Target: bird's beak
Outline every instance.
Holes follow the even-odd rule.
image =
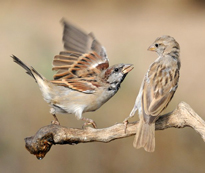
[[[122,73],[126,74],[130,72],[134,67],[132,64],[125,64],[122,70]]]
[[[152,51],[156,51],[156,47],[153,45],[152,45],[146,50]]]

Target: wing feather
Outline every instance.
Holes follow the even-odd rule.
[[[100,76],[98,76],[101,72],[109,67],[109,60],[108,60],[105,48],[97,41],[92,33],[88,34],[77,28],[64,20],[61,21],[64,27],[63,35],[63,39],[64,47],[67,51],[62,51],[54,57],[53,62],[53,66],[52,70],[56,71],[54,78],[51,82],[55,84],[73,89],[78,91],[87,93],[91,93],[95,92],[96,87],[100,84],[95,80]]]
[[[158,63],[153,63],[150,67],[150,68],[144,80],[143,95],[142,94],[143,100],[143,108],[146,115],[154,116],[158,116],[166,107],[172,98],[178,86],[179,72],[180,71],[176,68],[177,69],[171,68],[174,66],[164,67],[162,64]],[[173,78],[172,74],[176,74]]]

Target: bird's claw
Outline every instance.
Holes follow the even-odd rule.
[[[60,125],[60,122],[55,120],[53,120],[52,119],[51,124]]]
[[[85,126],[91,125],[95,128],[97,128],[97,127],[96,123],[92,120],[90,119],[84,118],[82,119],[86,121],[83,125],[82,127],[84,130]]]
[[[124,120],[123,123],[125,127],[124,130],[125,135],[126,134],[127,126],[129,122],[127,121],[129,120]]]
[[[54,118],[55,119],[51,121],[51,124],[60,125],[60,123],[56,115],[54,114],[52,114]]]

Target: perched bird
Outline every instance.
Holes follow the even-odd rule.
[[[116,94],[119,89],[121,84],[126,76],[134,67],[130,64],[119,64],[109,67],[109,61],[104,47],[97,41],[92,33],[87,34],[72,25],[64,20],[61,21],[64,27],[63,38],[64,47],[67,51],[61,51],[60,54],[54,57],[52,70],[58,71],[54,76],[54,80],[47,80],[32,67],[25,64],[19,59],[16,56],[12,55],[13,60],[18,64],[25,69],[27,74],[34,78],[38,85],[42,93],[44,100],[51,106],[50,113],[55,117],[53,123],[60,124],[56,116],[57,113],[65,113],[74,114],[76,118],[85,121],[84,125],[92,124],[96,129],[96,123],[91,119],[86,118],[82,116],[83,113],[97,110],[99,108],[113,96]]]
[[[144,78],[138,95],[134,106],[130,114],[123,122],[127,125],[129,118],[133,117],[136,111],[138,110],[139,117],[140,119],[138,124],[135,138],[133,144],[135,148],[139,148],[144,147],[145,150],[152,153],[155,149],[155,121],[159,118],[160,114],[167,106],[171,100],[178,86],[179,74],[180,67],[181,65],[179,57],[180,49],[179,45],[173,37],[168,36],[164,35],[164,36],[157,38],[154,42],[148,49],[148,50],[157,52],[159,56],[150,66]]]

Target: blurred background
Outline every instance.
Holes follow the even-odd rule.
[[[152,62],[157,58],[157,54],[147,51],[148,46],[158,37],[165,34],[173,36],[179,43],[181,47],[181,57],[182,65],[179,86],[174,98],[166,111],[174,110],[180,101],[185,101],[205,120],[205,94],[204,90],[205,86],[204,74],[205,60],[204,50],[205,46],[205,0],[158,0],[154,1],[150,0],[106,0],[102,1],[82,0],[57,1],[51,0],[39,1],[28,1],[24,0],[14,1],[9,0],[5,1],[0,0],[0,55],[1,61],[0,66],[1,74],[0,97],[0,172],[76,172],[96,172],[100,173],[109,172],[127,173],[142,172],[164,172],[168,173],[175,172],[205,172],[205,144],[199,135],[190,128],[178,129],[174,128],[156,132],[156,152],[148,153],[141,149],[137,150],[132,147],[133,137],[113,141],[109,143],[89,143],[72,146],[62,145],[53,146],[50,151],[43,160],[39,161],[25,149],[24,138],[35,134],[40,127],[50,124],[52,117],[49,113],[49,107],[42,97],[38,87],[32,78],[25,74],[25,71],[12,61],[9,55],[14,54],[27,64],[31,65],[48,79],[52,79],[53,73],[51,67],[53,57],[63,50],[61,38],[63,28],[59,21],[63,18],[87,32],[94,32],[95,36],[106,48],[111,65],[118,63],[132,63],[136,67],[125,79],[119,92],[109,101],[98,110],[91,113],[85,113],[84,116],[93,119],[97,124],[99,128],[104,128],[123,121],[129,114],[133,106],[144,75]],[[83,121],[77,121],[73,115],[57,115],[63,126],[80,128]],[[139,116],[135,116],[131,121],[136,121]]]

